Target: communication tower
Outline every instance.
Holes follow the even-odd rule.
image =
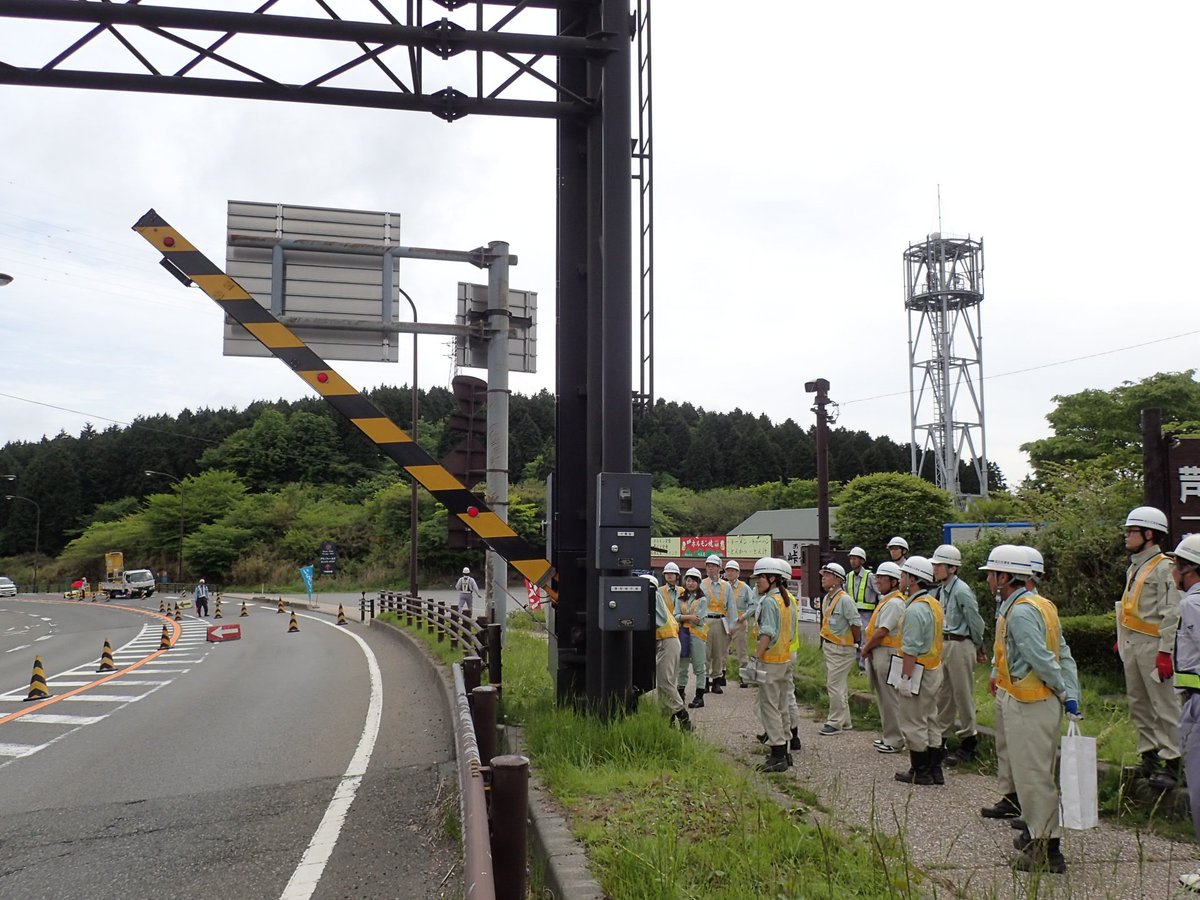
[[[949,492],[959,506],[971,496],[988,496],[984,406],[981,317],[984,262],[982,241],[933,233],[924,242],[909,246],[904,253],[905,281],[905,305],[908,312],[912,474],[927,475],[932,465],[936,484]],[[976,477],[977,491],[964,492],[960,477],[961,462],[968,462]]]

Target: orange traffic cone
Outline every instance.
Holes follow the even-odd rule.
[[[180,609],[178,603],[175,604],[174,619],[176,621],[181,621],[182,617]]]
[[[159,612],[160,615],[166,615],[165,599],[160,597],[160,601]]]
[[[216,602],[213,618],[218,619],[223,618],[221,610],[221,602],[220,595],[218,595]]]
[[[102,655],[99,668],[96,670],[99,673],[116,671],[111,648],[110,642],[106,639],[103,646]]]
[[[343,606],[339,603],[338,613],[337,618],[336,625],[346,625],[348,624],[345,616]]]
[[[277,614],[281,614],[285,613],[284,601],[281,595],[278,600],[277,610]]]
[[[45,699],[50,697],[41,658],[38,655],[35,659],[29,693],[25,701],[31,701]]]
[[[159,650],[166,650],[171,648],[170,636],[168,626],[164,625],[162,631]]]
[[[238,617],[244,617],[249,616],[247,605],[244,599],[241,606],[241,611]]]
[[[295,612],[293,611],[289,622],[288,633],[298,633],[300,629],[299,628]]]

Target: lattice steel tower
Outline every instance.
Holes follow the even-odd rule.
[[[936,484],[949,492],[959,506],[971,496],[988,496],[980,312],[984,294],[983,283],[984,262],[982,241],[932,234],[922,244],[910,245],[904,253],[905,279],[905,306],[908,311],[911,430],[911,464],[913,474],[928,475],[931,464]],[[960,464],[967,461],[975,473],[978,492],[964,492],[960,477]]]

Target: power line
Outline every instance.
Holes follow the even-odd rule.
[[[1192,331],[1151,340],[1136,344],[1107,350],[1099,352],[1010,371],[982,377],[981,381],[987,381],[1009,376],[1026,373],[1109,355],[1200,334],[1200,329]],[[845,401],[840,401],[841,406],[881,399],[908,395],[909,391],[904,390]]]
[[[0,392],[1,397],[79,415],[87,419],[93,419],[107,422],[131,428],[174,437],[186,437],[191,440],[217,445],[222,442],[190,434],[183,434],[178,431],[172,431],[115,419],[108,417],[14,395]]]

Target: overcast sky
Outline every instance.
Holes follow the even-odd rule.
[[[902,271],[903,249],[937,229],[940,184],[943,232],[984,238],[987,277],[983,316],[988,452],[1013,481],[1028,471],[1020,443],[1045,435],[1052,396],[1190,368],[1197,360],[1197,336],[1161,340],[1191,330],[1197,304],[1190,265],[1197,243],[1198,174],[1195,161],[1196,3],[1032,3],[731,3],[712,0],[658,0],[653,4],[656,209],[657,396],[721,411],[740,409],[811,424],[805,380],[829,378],[843,426],[909,440],[907,330]],[[539,373],[511,378],[516,391],[554,390],[554,142],[551,122],[470,117],[451,125],[423,114],[146,95],[0,87],[0,269],[16,279],[0,292],[0,444],[157,413],[305,396],[305,385],[276,360],[222,357],[220,311],[198,290],[185,290],[158,267],[156,254],[129,227],[152,206],[216,261],[223,262],[227,199],[398,211],[405,244],[465,249],[505,239],[520,258],[511,285],[539,292]],[[470,266],[405,261],[400,276],[425,321],[452,321],[456,283],[485,277]],[[0,20],[0,62],[40,67],[83,31],[82,26]],[[404,337],[398,365],[335,363],[356,387],[408,383],[412,357]],[[420,385],[448,385],[453,369],[444,338],[423,338]],[[426,59],[426,84],[472,86],[462,63]],[[288,78],[325,71],[293,50],[271,70]],[[79,57],[79,66],[100,65],[119,51],[110,37]],[[312,0],[282,0],[285,14],[313,14]],[[362,1],[333,4],[349,18],[366,16]],[[313,44],[329,69],[347,54]],[[1005,374],[1107,351],[1119,352],[1017,374]],[[262,61],[265,50],[245,43],[242,59]],[[340,83],[375,86],[366,71]],[[224,0],[224,8],[247,9],[258,4]],[[529,31],[545,20],[526,12]]]

